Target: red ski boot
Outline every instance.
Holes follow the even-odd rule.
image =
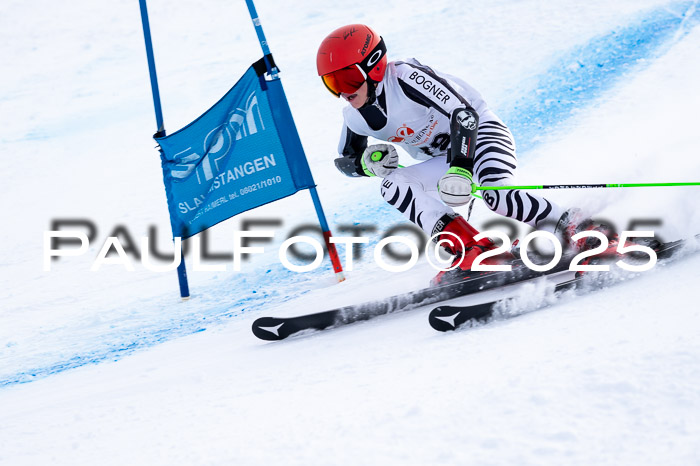
[[[593,256],[589,256],[580,262],[581,265],[596,264],[608,264],[621,259],[623,255],[619,253],[619,236],[611,226],[595,221],[581,213],[580,209],[569,209],[562,216],[555,229],[554,234],[562,239],[564,251],[576,254],[599,247],[602,241],[592,236],[584,237],[575,241],[571,238],[582,231],[599,231],[607,238],[607,248]],[[662,244],[654,238],[640,237],[642,238],[627,239],[624,246],[641,245],[648,247],[653,250],[657,250]],[[631,252],[628,256],[632,259],[638,258],[643,260],[647,257],[646,253]]]
[[[573,208],[566,211],[562,216],[555,227],[554,234],[561,239],[564,252],[577,253],[595,248],[600,245],[600,240],[594,236],[589,236],[573,241],[573,236],[584,231],[597,231],[602,233],[608,240],[608,247],[606,251],[613,251],[617,248],[619,237],[611,226],[597,222],[583,214],[579,209]]]
[[[486,251],[491,250],[497,247],[490,238],[484,238],[475,242],[474,237],[480,233],[474,228],[462,217],[457,215],[453,217],[445,215],[440,221],[442,228],[438,227],[439,236],[435,237],[437,241],[445,241],[449,243],[442,243],[443,247],[451,254],[455,256],[450,270],[439,272],[431,281],[432,286],[455,282],[483,272],[472,272],[471,267],[477,256]],[[490,257],[482,261],[482,264],[501,264],[514,258],[511,254],[506,253],[494,257]],[[460,238],[461,244],[455,237]]]

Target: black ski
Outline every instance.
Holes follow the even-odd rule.
[[[435,307],[429,314],[429,322],[432,328],[439,331],[450,331],[458,328],[467,322],[486,322],[492,317],[496,307],[504,301],[511,298],[507,298],[473,305],[461,306],[451,306],[447,305]],[[583,280],[585,276],[579,276],[555,285],[554,293],[560,292],[574,288],[580,284]]]
[[[429,314],[429,323],[435,330],[442,331],[449,331],[454,330],[468,322],[483,322],[487,321],[492,317],[497,306],[505,301],[517,298],[506,298],[479,304],[464,306],[450,306],[448,305],[435,307]],[[688,240],[673,241],[675,242],[664,243],[655,250],[659,261],[667,261],[674,257],[676,253],[688,244]],[[554,294],[579,287],[583,282],[589,280],[588,276],[584,274],[557,284],[554,289]],[[696,235],[695,241],[700,240],[700,235]]]
[[[351,323],[398,311],[405,311],[482,291],[488,290],[515,283],[567,270],[571,257],[562,259],[553,269],[546,272],[536,272],[527,267],[520,260],[512,261],[512,271],[502,272],[477,272],[473,275],[456,282],[396,295],[382,299],[301,316],[284,318],[272,317],[262,317],[253,322],[252,331],[260,339],[272,341],[281,340],[295,333],[305,330],[321,330]]]

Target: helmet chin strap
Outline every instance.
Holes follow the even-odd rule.
[[[381,90],[377,94],[377,83],[374,81],[368,80],[367,100],[362,106],[357,109],[371,129],[375,131],[385,127],[388,121],[385,109],[383,108],[384,102],[384,95]]]
[[[378,83],[370,78],[368,77],[366,81],[368,85],[367,95],[367,99],[364,105],[359,108],[364,108],[370,106],[374,104],[377,98],[376,88]]]

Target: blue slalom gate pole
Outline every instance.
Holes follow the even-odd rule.
[[[315,185],[309,189],[322,232],[335,274],[338,281],[343,281],[344,277],[341,263],[334,243],[330,242],[331,234]],[[257,36],[263,52],[265,62],[270,72],[272,79],[278,79],[278,72],[277,68],[273,66],[268,57],[271,53],[260,22],[253,0],[246,0],[246,2]]]
[[[267,56],[271,54],[269,47],[267,42],[258,16],[253,2],[252,0],[246,0],[246,2],[251,18],[253,22],[258,39],[265,57],[266,64],[267,64],[269,68],[271,64],[269,62]],[[274,80],[278,78],[277,68],[271,66],[271,76]]]
[[[151,36],[146,3],[146,0],[139,0],[147,57],[150,76],[150,80],[158,129],[155,135],[157,137],[165,136],[165,131],[155,65]],[[190,295],[185,264],[184,253],[181,248],[181,259],[177,268],[178,278],[181,298],[185,300],[189,299]]]
[[[146,50],[150,76],[150,80],[158,129],[157,130],[158,133],[165,132],[162,112],[158,85],[151,36],[147,10],[146,0],[139,0]]]

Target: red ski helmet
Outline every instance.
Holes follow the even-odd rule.
[[[382,38],[371,27],[360,24],[351,24],[337,29],[330,33],[322,42],[317,53],[317,70],[328,90],[337,97],[342,93],[354,93],[367,80],[378,82],[382,81],[387,66],[386,47]]]

